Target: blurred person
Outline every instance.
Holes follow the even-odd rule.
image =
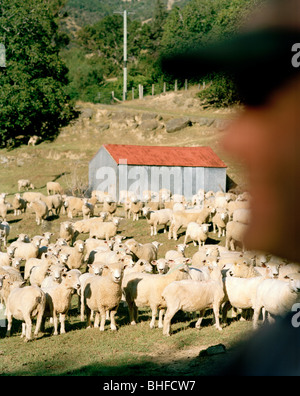
[[[188,69],[192,76],[200,75],[212,70],[229,72],[234,78],[245,107],[237,118],[229,127],[222,143],[227,152],[244,164],[248,181],[248,190],[251,196],[251,221],[245,239],[245,244],[248,249],[262,250],[295,262],[300,262],[300,101],[300,0],[275,0],[268,3],[264,12],[252,19],[240,34],[230,40],[206,48],[185,50],[162,60],[162,65],[165,70],[179,76]],[[265,325],[259,330],[243,345],[239,346],[237,356],[221,374],[228,375],[300,375],[300,328],[291,324],[296,312],[291,312],[284,319],[277,321],[275,325]],[[300,314],[298,321],[300,326]]]

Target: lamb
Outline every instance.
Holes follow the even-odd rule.
[[[155,211],[151,211],[150,208],[146,207],[144,208],[143,209],[143,214],[146,218],[151,230],[150,235],[153,236],[157,235],[157,225],[164,225],[164,231],[165,233],[167,229],[167,225],[172,221],[172,217],[173,211],[170,209],[163,209]]]
[[[84,290],[84,298],[87,314],[87,327],[90,327],[91,311],[97,312],[94,325],[97,327],[99,320],[99,314],[101,318],[100,327],[100,331],[104,331],[104,329],[106,318],[106,311],[110,311],[111,330],[113,331],[117,330],[115,321],[115,317],[122,295],[122,288],[121,288],[124,271],[124,265],[121,263],[115,263],[104,267],[110,273],[106,276],[88,278]]]
[[[221,209],[217,209],[216,212],[212,218],[213,227],[213,231],[215,234],[218,228],[218,237],[225,236],[226,226],[229,220],[229,216],[227,210]]]
[[[219,313],[221,305],[225,298],[221,271],[218,267],[214,267],[210,275],[210,279],[206,281],[184,280],[176,281],[169,284],[162,292],[162,296],[166,303],[167,309],[164,319],[163,330],[164,335],[169,336],[171,328],[171,321],[174,315],[180,310],[191,312],[200,311],[200,315],[195,327],[199,329],[206,310],[206,309],[213,308],[214,315],[217,329],[222,330],[219,320]]]
[[[133,239],[126,242],[126,245],[130,250],[138,259],[145,260],[149,262],[153,262],[152,261],[157,259],[157,248],[151,243],[141,244],[136,241]]]
[[[270,316],[282,316],[291,310],[295,303],[299,302],[300,292],[300,274],[297,273],[286,275],[288,282],[276,279],[267,279],[260,283],[257,289],[256,297],[254,307],[253,326],[255,330],[257,328],[259,315],[262,308],[264,308],[268,313],[270,321]]]
[[[40,287],[43,289],[47,289],[48,288],[53,287],[62,282],[62,277],[63,273],[67,272],[67,268],[63,265],[59,263],[55,263],[57,264],[52,264],[47,273],[46,276],[42,282]]]
[[[18,185],[18,189],[19,193],[22,189],[26,189],[28,192],[28,189],[33,189],[35,188],[33,184],[29,181],[31,180],[25,179],[19,179],[17,183]]]
[[[227,223],[226,228],[226,246],[225,244],[226,249],[231,250],[235,250],[235,243],[239,241],[242,245],[242,249],[243,253],[245,250],[245,248],[243,240],[244,240],[244,236],[247,230],[248,225],[239,222],[231,221]]]
[[[202,224],[207,222],[212,213],[214,213],[214,209],[209,207],[205,207],[201,210],[192,210],[178,211],[173,213],[171,225],[169,229],[169,233],[168,237],[170,240],[173,236],[174,241],[178,239],[178,232],[181,227],[186,228],[190,222],[197,222],[198,224]]]
[[[38,258],[29,258],[25,263],[24,274],[24,278],[25,280],[30,279],[33,268],[46,267],[48,266],[48,269],[52,263],[53,256],[50,255],[46,253],[42,256],[44,257],[40,259]],[[47,271],[45,269],[44,276],[41,280],[42,281]],[[33,277],[32,280],[34,279]]]
[[[84,254],[84,243],[82,240],[78,240],[74,243],[74,247],[67,246],[63,246],[62,245],[60,254],[68,254],[69,256],[67,261],[66,264],[69,269],[80,269],[83,264]]]
[[[206,243],[204,242],[208,239],[209,224],[204,224],[200,225],[195,222],[190,222],[187,227],[184,242],[185,246],[188,238],[189,237],[193,240],[195,247],[196,245],[196,240],[198,243],[199,247],[200,247]]]
[[[45,313],[44,317],[53,317],[54,329],[54,335],[58,335],[58,319],[57,315],[60,314],[60,334],[65,334],[65,317],[69,309],[73,292],[80,290],[80,283],[79,278],[81,274],[79,270],[74,269],[69,271],[62,274],[63,279],[61,283],[55,286],[43,289],[46,295],[46,304]]]
[[[160,309],[159,318],[159,328],[163,327],[162,317],[164,312],[165,311],[161,309],[166,307],[165,301],[162,297],[162,293],[166,286],[170,283],[177,280],[187,279],[189,276],[189,271],[186,264],[180,264],[167,274],[163,275],[157,274],[133,273],[125,276],[123,283],[123,291],[125,295],[128,306],[131,325],[135,325],[137,320],[137,307],[141,307],[150,306],[152,313],[152,319],[150,323],[150,328],[155,328],[155,320],[157,315],[158,309]]]
[[[22,326],[22,333],[21,337],[25,337],[25,341],[31,341],[32,325],[32,319],[36,317],[37,319],[34,335],[36,338],[40,330],[46,302],[46,297],[44,292],[40,288],[33,286],[19,287],[14,284],[7,300],[7,305],[6,310],[8,323],[6,336],[10,336],[11,334],[12,318],[23,321]]]
[[[48,216],[48,208],[45,202],[44,203],[41,199],[31,202],[30,202],[28,206],[32,208],[35,213],[36,217],[36,221],[37,225],[40,225],[44,223],[44,221]]]
[[[47,190],[47,194],[50,195],[58,194],[63,195],[64,193],[64,192],[60,184],[61,183],[55,182],[47,182],[46,186]]]
[[[91,224],[90,229],[90,238],[106,239],[106,241],[110,241],[108,240],[113,237],[117,234],[118,227],[120,223],[120,219],[118,218],[112,218],[114,219],[110,222],[103,222],[96,224]]]
[[[23,260],[27,260],[31,258],[36,258],[38,257],[39,249],[39,244],[28,243],[24,242],[20,242],[14,241],[10,246],[11,248],[15,247],[16,248],[14,252],[14,257],[19,257],[23,259]]]
[[[15,194],[12,204],[12,206],[14,210],[14,215],[16,216],[26,212],[26,208],[27,202],[23,199],[19,193]]]
[[[139,215],[143,208],[143,204],[140,200],[135,197],[131,197],[130,209],[130,213],[132,213],[133,217],[133,221],[138,221],[139,219]]]

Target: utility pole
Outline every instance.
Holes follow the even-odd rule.
[[[123,60],[124,64],[123,68],[124,72],[123,83],[123,101],[126,101],[127,97],[127,60],[128,62],[127,55],[127,15],[130,14],[134,14],[132,13],[128,13],[127,10],[124,10],[124,12],[113,12],[116,14],[123,14],[124,22],[124,51]]]

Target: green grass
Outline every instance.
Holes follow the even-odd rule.
[[[226,364],[237,343],[251,332],[251,323],[234,321],[220,332],[213,327],[211,315],[203,320],[203,327],[200,331],[194,328],[196,320],[180,312],[174,317],[172,327],[173,333],[171,337],[163,337],[161,329],[150,329],[149,324],[151,315],[149,309],[145,309],[140,312],[140,322],[135,326],[130,326],[127,309],[120,306],[116,319],[119,328],[117,332],[111,332],[107,323],[105,333],[100,333],[99,329],[85,329],[85,323],[81,322],[74,305],[77,299],[73,299],[73,306],[66,325],[66,334],[52,337],[52,326],[47,322],[45,332],[32,342],[26,343],[20,338],[21,331],[20,322],[14,321],[12,335],[9,339],[5,337],[5,329],[0,327],[0,375],[150,375],[170,375],[201,375],[214,373],[219,364]],[[88,183],[88,162],[103,143],[110,143],[162,145],[211,145],[222,158],[222,151],[217,147],[222,133],[211,128],[195,127],[169,135],[162,131],[147,134],[128,129],[99,132],[96,125],[108,122],[109,116],[97,119],[98,111],[104,109],[109,112],[123,110],[123,107],[104,107],[87,104],[92,107],[95,115],[89,122],[79,120],[63,130],[60,136],[53,143],[43,143],[35,147],[21,147],[12,151],[0,150],[0,157],[6,157],[9,162],[0,166],[0,192],[7,192],[9,202],[17,191],[17,179],[28,178],[36,185],[36,191],[46,192],[46,181],[57,180],[66,190],[74,183]],[[15,240],[18,234],[25,233],[32,237],[46,231],[51,231],[55,234],[53,240],[58,237],[60,222],[67,220],[66,215],[51,218],[42,226],[37,226],[33,214],[28,210],[25,214],[16,217],[11,213],[7,214],[11,229],[9,243]],[[166,251],[183,241],[183,230],[178,242],[168,240],[166,234],[159,232],[156,237],[150,238],[150,230],[144,218],[134,223],[130,220],[122,220],[120,228],[120,232],[127,237],[134,237],[141,243],[156,240],[163,243],[159,250],[159,257],[163,257]],[[200,350],[221,343],[225,344],[229,351],[224,355],[202,358],[198,357]],[[240,167],[228,160],[230,176],[238,183]],[[208,243],[219,243],[224,245],[224,240],[211,233]],[[190,257],[196,252],[197,248],[190,245],[185,253]],[[124,216],[123,210],[120,206],[117,215]],[[85,239],[86,235],[78,236]],[[132,112],[138,111],[133,107]]]

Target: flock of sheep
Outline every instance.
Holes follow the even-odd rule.
[[[245,250],[243,236],[250,220],[249,193],[241,194],[199,191],[189,203],[184,196],[173,195],[166,188],[158,192],[145,191],[141,198],[130,192],[121,191],[119,203],[102,191],[93,191],[90,199],[67,196],[58,182],[47,182],[47,196],[27,189],[35,189],[30,180],[18,180],[18,191],[11,203],[7,202],[5,193],[0,194],[0,303],[5,305],[7,320],[7,335],[10,335],[13,318],[22,321],[22,335],[26,341],[32,338],[32,320],[36,318],[35,336],[44,329],[46,319],[50,318],[54,328],[54,335],[65,333],[65,319],[71,304],[72,295],[77,294],[81,320],[104,331],[106,320],[110,319],[111,330],[117,330],[115,317],[120,303],[127,304],[131,326],[137,324],[139,307],[150,307],[152,314],[150,327],[154,328],[158,317],[158,327],[163,329],[163,335],[171,335],[171,320],[178,310],[201,313],[195,327],[199,329],[206,310],[213,309],[216,328],[221,331],[220,314],[225,325],[228,310],[232,308],[232,312],[253,313],[253,328],[257,327],[262,310],[262,321],[268,316],[269,320],[290,310],[300,297],[300,274],[298,265],[267,254]],[[49,232],[34,235],[20,234],[17,240],[7,244],[11,226],[7,221],[7,212],[12,209],[15,215],[22,215],[29,206],[35,214],[37,225],[42,225],[50,212],[58,217],[63,210],[70,220],[60,222],[59,236]],[[121,218],[116,216],[117,209],[122,205],[125,218],[137,221],[143,216],[149,229],[149,242],[143,244],[118,232]],[[163,227],[167,239],[178,241],[179,229],[186,229],[182,243],[174,242],[174,250],[167,251],[163,258],[160,252],[160,243],[154,240],[159,227]],[[226,246],[207,244],[209,230],[226,239]],[[191,240],[199,250],[191,257],[186,257],[186,249]],[[21,194],[22,189],[28,190]]]

